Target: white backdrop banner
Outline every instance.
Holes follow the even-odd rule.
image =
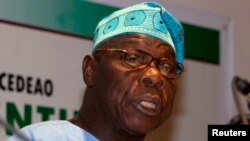
[[[75,37],[19,26],[3,23],[0,22],[0,93],[0,118],[17,129],[24,125],[47,120],[67,119],[73,116],[79,109],[85,87],[82,78],[81,66],[83,57],[91,52],[91,41]],[[3,126],[0,126],[0,141],[4,140],[11,134]]]

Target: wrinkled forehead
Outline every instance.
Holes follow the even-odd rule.
[[[163,41],[143,34],[126,34],[128,35],[123,35],[115,37],[112,38],[102,43],[98,48],[104,49],[113,48],[127,49],[128,50],[132,49],[142,51],[152,55],[153,56],[157,58],[161,58],[165,57],[169,58],[170,56],[175,57],[175,53],[173,49],[170,45]]]

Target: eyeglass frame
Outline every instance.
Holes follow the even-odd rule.
[[[151,61],[148,63],[144,65],[146,66],[141,67],[139,66],[135,67],[130,64],[125,60],[127,55],[129,54],[129,51],[125,49],[117,48],[108,48],[106,49],[97,49],[93,52],[93,56],[95,56],[95,53],[99,51],[109,51],[125,53],[125,55],[123,59],[124,62],[128,65],[135,68],[135,69],[140,70],[146,68],[155,60],[161,60],[159,61],[163,60],[167,60],[167,58],[156,58],[154,57],[150,54],[146,52],[140,50],[132,49],[140,53],[146,54],[147,55],[151,57]],[[176,72],[175,77],[171,78],[168,78],[170,77],[164,75],[161,71],[158,66],[154,67],[157,68],[159,70],[163,77],[164,76],[165,78],[172,79],[179,78],[184,71],[187,71],[187,69],[180,63],[176,61],[175,60],[176,66]]]

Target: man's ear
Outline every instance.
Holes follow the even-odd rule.
[[[88,86],[92,86],[94,83],[94,73],[96,68],[95,65],[96,62],[94,61],[96,61],[94,57],[95,56],[90,55],[86,55],[83,60],[82,67],[83,79],[86,85]]]

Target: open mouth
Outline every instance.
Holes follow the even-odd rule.
[[[142,101],[141,100],[140,105],[148,109],[155,109],[156,107],[156,105],[154,103],[146,101]]]
[[[150,116],[158,116],[156,115],[160,114],[160,109],[159,102],[150,101],[146,100],[143,100],[137,103],[137,109],[144,114]]]

